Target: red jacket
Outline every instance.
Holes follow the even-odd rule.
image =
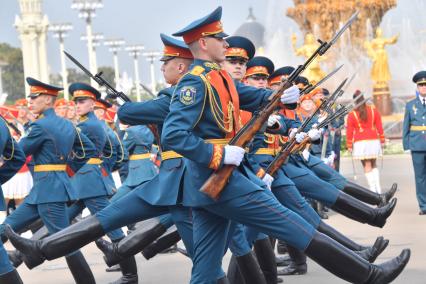
[[[347,120],[347,148],[350,149],[353,147],[353,143],[357,141],[368,140],[374,140],[379,139],[382,144],[386,141],[385,140],[382,124],[381,116],[375,107],[371,105],[367,105],[367,120],[362,122],[359,116],[359,111],[353,111],[349,113]]]

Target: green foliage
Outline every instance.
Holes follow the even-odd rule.
[[[13,101],[17,99],[22,98],[25,96],[24,74],[22,52],[20,48],[15,48],[6,43],[0,43],[0,60],[5,62],[8,66],[3,67],[2,77],[2,81],[4,92],[8,94],[8,101]]]

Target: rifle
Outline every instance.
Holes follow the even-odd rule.
[[[267,120],[270,115],[279,107],[281,94],[287,89],[291,87],[296,78],[309,66],[316,57],[321,56],[333,45],[342,34],[353,22],[356,18],[359,12],[355,12],[348,21],[335,35],[330,42],[318,40],[320,45],[317,49],[307,60],[303,65],[299,65],[290,75],[290,76],[281,83],[279,89],[274,92],[269,98],[268,104],[261,110],[253,115],[250,121],[238,131],[236,135],[230,141],[229,145],[233,145],[243,147],[248,143],[261,128]],[[213,199],[217,200],[220,194],[226,185],[228,180],[236,166],[232,165],[224,165],[222,168],[214,172],[203,185],[199,190]]]
[[[302,95],[307,94],[311,92],[319,86],[326,81],[336,73],[343,67],[343,64],[342,64],[327,75],[314,85],[310,84],[305,87],[305,88],[301,90],[300,95]]]
[[[285,147],[274,159],[269,165],[266,170],[266,174],[267,173],[272,176],[283,164],[285,164],[297,143],[295,135],[287,142],[287,144]],[[321,110],[325,108],[336,98],[336,94],[341,90],[348,79],[344,79],[338,87],[333,94],[328,98],[323,100],[320,105],[311,116],[307,118],[297,130],[296,134],[305,131],[303,130],[307,127],[314,117],[319,114]]]
[[[98,83],[98,85],[102,87],[103,85],[107,90],[107,99],[110,98],[115,99],[119,98],[126,102],[131,102],[131,100],[127,95],[122,92],[117,90],[107,81],[102,77],[102,71],[94,75],[87,69],[76,59],[64,50],[65,55],[87,75],[91,78]],[[157,141],[159,147],[161,150],[161,138],[158,129],[156,125],[150,124],[152,125],[148,125],[149,130],[150,129],[154,136]]]
[[[103,72],[102,71],[94,75],[87,69],[78,61],[75,58],[65,51],[64,50],[65,55],[75,64],[87,75],[91,78],[96,82],[97,82],[100,87],[104,86],[107,90],[107,97],[113,98],[114,99],[119,98],[126,102],[131,102],[130,98],[122,92],[117,91],[117,90],[102,77]]]

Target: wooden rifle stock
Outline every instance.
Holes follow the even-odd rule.
[[[282,83],[280,88],[272,94],[269,102],[262,110],[255,114],[253,116],[248,123],[241,128],[236,135],[230,142],[229,145],[238,146],[244,148],[247,143],[251,141],[254,136],[261,128],[267,120],[268,118],[279,106],[281,94],[287,89],[292,86],[293,81],[287,80]],[[217,200],[227,183],[232,173],[236,166],[232,165],[226,165],[221,168],[211,174],[211,175],[201,188],[200,191],[204,193],[213,199]]]
[[[287,145],[274,159],[269,165],[266,170],[265,172],[270,175],[273,176],[280,167],[287,162],[288,158],[290,155],[293,149],[297,144],[295,137],[291,138],[293,139],[290,139]]]

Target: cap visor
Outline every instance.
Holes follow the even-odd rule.
[[[170,56],[162,56],[159,60],[164,62],[172,59],[176,57]]]
[[[212,37],[219,38],[224,38],[228,37],[228,34],[224,33],[225,32],[222,32],[212,35]]]
[[[31,93],[27,96],[30,98],[35,98],[41,95],[41,93]]]

